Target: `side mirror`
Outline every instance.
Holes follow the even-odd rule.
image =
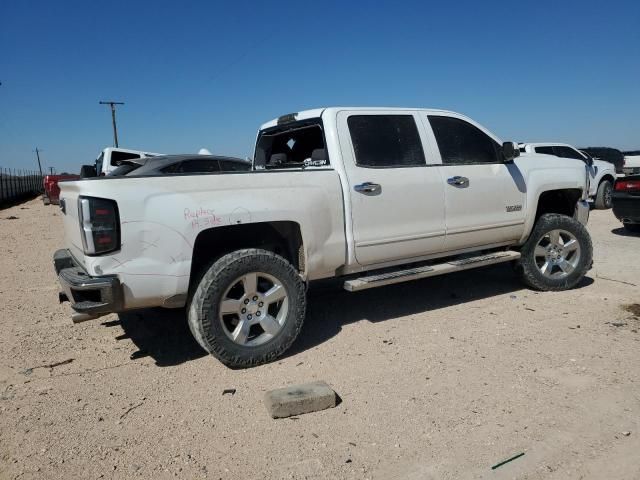
[[[513,160],[520,155],[520,151],[518,146],[519,145],[513,142],[504,142],[502,146],[502,153],[504,162],[509,162]]]

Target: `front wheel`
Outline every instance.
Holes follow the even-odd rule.
[[[595,209],[608,209],[612,207],[612,199],[613,187],[612,182],[608,180],[603,180],[598,187],[597,192],[595,199]]]
[[[573,288],[583,279],[592,262],[592,243],[588,232],[584,226],[573,218],[558,214],[545,214],[538,219],[528,239],[521,249],[521,256],[519,269],[521,277],[525,284],[534,289],[545,291],[560,291]]]
[[[306,302],[304,283],[295,268],[283,258],[269,251],[256,249],[244,249],[225,255],[212,264],[202,278],[189,305],[188,314],[189,327],[197,342],[208,352],[230,367],[250,367],[274,360],[289,348],[301,330],[304,319]]]

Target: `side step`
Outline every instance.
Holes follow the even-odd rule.
[[[511,251],[503,251],[472,257],[459,257],[440,264],[434,264],[413,268],[393,271],[361,277],[344,282],[344,289],[353,292],[381,286],[404,282],[434,276],[500,263],[507,262],[519,259],[521,255],[519,252]]]

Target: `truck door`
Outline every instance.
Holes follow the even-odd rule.
[[[439,151],[442,163],[441,170],[445,189],[446,227],[446,236],[445,243],[447,251],[519,240],[523,233],[525,216],[526,183],[516,163],[503,163],[499,143],[484,131],[464,118],[444,114],[442,115],[428,115],[427,134],[432,133]]]
[[[396,112],[386,110],[378,112],[365,111],[339,112],[337,118],[340,145],[349,189],[347,211],[349,215],[356,260],[360,265],[369,265],[431,254],[442,250],[445,232],[444,213],[444,186],[437,168],[426,166],[433,161],[425,140],[424,130],[417,113],[400,110]]]

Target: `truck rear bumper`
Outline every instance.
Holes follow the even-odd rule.
[[[68,250],[63,249],[55,252],[54,257],[54,265],[62,291],[59,296],[61,302],[69,301],[75,313],[71,318],[76,322],[87,320],[123,310],[123,288],[117,276],[113,275],[92,277],[77,263]]]

